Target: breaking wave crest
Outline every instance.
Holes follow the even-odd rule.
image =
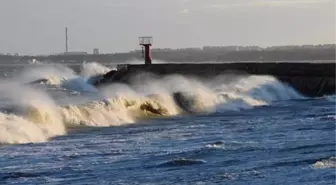
[[[92,76],[105,74],[113,69],[117,70],[115,69],[117,68],[110,68],[102,65],[98,63],[94,62],[86,63],[86,62],[82,64],[81,68],[80,75],[84,77],[90,77]]]
[[[91,126],[112,126],[121,125],[127,123],[133,123],[139,120],[151,118],[161,116],[169,116],[174,114],[170,110],[159,102],[153,99],[147,98],[143,98],[135,99],[124,97],[117,97],[117,98],[91,102],[86,104],[78,105],[69,105],[61,108],[61,113],[63,116],[65,122],[70,126],[76,126],[80,125]]]
[[[65,134],[65,128],[61,120],[55,104],[51,98],[45,93],[41,91],[33,89],[27,86],[20,86],[16,84],[1,84],[2,87],[0,91],[1,102],[0,125],[0,143],[20,143],[39,142],[43,142],[54,136]]]
[[[332,168],[336,168],[336,157],[331,157],[331,158],[319,161],[318,161],[311,166],[314,168],[319,169]]]
[[[103,73],[109,70],[108,68],[96,63],[83,63],[81,67],[81,73],[83,76],[77,74],[72,70],[64,66],[56,64],[44,64],[34,65],[34,68],[29,68],[21,73],[18,77],[19,80],[22,84],[22,80],[24,80],[23,84],[24,83],[37,84],[42,84],[59,87],[72,91],[91,92],[97,92],[97,89],[88,82],[90,78]]]
[[[202,114],[226,111],[237,111],[263,105],[267,105],[276,101],[304,98],[286,85],[269,76],[220,76],[214,79],[198,79],[177,75],[172,75],[159,77],[148,74],[138,74],[129,85],[123,84],[112,84],[99,90],[90,84],[90,78],[106,72],[109,68],[96,64],[83,64],[82,71],[78,75],[70,69],[59,65],[42,65],[42,64],[21,73],[25,80],[36,80],[36,84],[21,85],[7,84],[3,83],[0,93],[1,100],[0,127],[0,143],[17,143],[40,142],[46,141],[52,137],[65,134],[67,128],[82,126],[98,127],[109,126],[115,126],[135,123],[140,120],[185,114]],[[76,96],[67,95],[67,104],[54,103],[53,92],[48,91],[49,86],[57,87],[65,91],[77,91]],[[87,97],[85,101],[78,104],[71,101],[80,95],[85,96],[86,92],[94,93],[95,98]],[[39,86],[35,88],[40,82],[47,87]],[[23,78],[18,78],[21,83]]]

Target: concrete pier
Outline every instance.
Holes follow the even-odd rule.
[[[299,92],[307,96],[314,97],[326,95],[335,94],[335,77],[336,63],[303,63],[305,62],[295,63],[282,62],[258,63],[249,62],[245,63],[213,63],[191,64],[162,64],[140,65],[120,65],[118,71],[112,71],[103,76],[96,84],[98,86],[114,82],[121,82],[128,83],[131,77],[140,73],[147,72],[159,75],[179,74],[183,75],[199,77],[214,77],[220,75],[230,74],[245,75],[251,74],[254,75],[267,75],[275,77],[279,80],[291,86]]]

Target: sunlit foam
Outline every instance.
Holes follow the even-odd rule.
[[[1,106],[5,106],[0,116],[0,142],[9,143],[43,142],[55,136],[64,134],[67,127],[86,126],[115,126],[127,124],[133,124],[141,120],[185,114],[199,114],[228,111],[237,111],[270,104],[275,101],[279,101],[304,98],[288,86],[280,82],[276,78],[268,76],[238,76],[233,74],[223,75],[210,79],[197,79],[189,76],[177,75],[160,76],[146,73],[135,75],[130,84],[111,84],[98,90],[87,81],[90,75],[98,75],[106,72],[110,69],[95,63],[84,63],[79,76],[70,69],[59,65],[33,65],[37,67],[23,71],[21,75],[25,80],[30,79],[35,80],[41,78],[47,79],[50,85],[62,88],[68,91],[87,92],[95,93],[99,99],[90,99],[77,105],[70,101],[65,105],[56,105],[49,95],[44,92],[26,85],[22,86],[22,78],[10,84],[2,83],[0,92]]]

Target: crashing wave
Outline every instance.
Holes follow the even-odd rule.
[[[65,134],[65,127],[60,118],[59,112],[57,111],[57,107],[51,98],[47,94],[32,88],[25,86],[21,86],[17,84],[5,84],[0,91],[1,102],[6,102],[7,107],[7,111],[0,112],[0,143],[20,143],[39,142],[43,142],[52,137]]]
[[[93,76],[106,74],[108,72],[116,68],[110,68],[95,62],[93,62],[87,63],[85,62],[81,65],[80,76],[86,77],[90,77]]]
[[[136,78],[129,84],[114,84],[98,90],[89,83],[90,75],[98,75],[108,69],[96,64],[84,64],[85,71],[81,76],[77,75],[70,69],[57,65],[48,66],[44,65],[36,65],[36,68],[30,69],[22,74],[26,80],[30,79],[37,80],[36,83],[42,83],[62,88],[69,91],[88,92],[99,95],[99,99],[90,99],[84,103],[76,104],[69,102],[65,105],[56,105],[48,94],[32,88],[26,85],[2,85],[0,92],[0,101],[7,102],[6,104],[1,103],[0,124],[0,143],[14,143],[43,142],[54,136],[65,134],[66,128],[82,126],[92,126],[96,127],[107,126],[115,126],[135,123],[141,120],[185,114],[200,114],[227,111],[237,111],[269,104],[275,101],[288,100],[302,97],[291,88],[268,76],[258,76],[230,77],[230,81],[219,81],[226,76],[219,77],[215,80],[204,82],[179,75],[172,75],[153,78],[149,75]]]
[[[133,123],[140,120],[164,116],[170,116],[175,115],[174,110],[170,110],[169,107],[165,106],[162,102],[156,101],[155,96],[154,96],[137,99],[133,99],[124,97],[120,97],[98,101],[91,102],[86,104],[76,105],[71,105],[65,106],[61,108],[61,113],[66,124],[73,126],[85,125],[86,126],[113,126]]]

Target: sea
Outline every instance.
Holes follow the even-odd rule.
[[[196,77],[179,75],[155,76],[148,74],[136,75],[130,84],[113,83],[98,89],[91,84],[94,78],[116,68],[114,64],[89,62],[67,64],[33,61],[34,62],[0,64],[0,185],[17,184],[28,185],[33,184],[114,185],[144,184],[149,185],[187,184],[194,185],[227,184],[238,185],[253,184],[320,185],[335,184],[336,173],[335,134],[336,118],[335,107],[336,99],[334,95],[315,98],[306,97],[272,76],[236,76],[232,74],[223,74],[213,78],[201,79]]]

